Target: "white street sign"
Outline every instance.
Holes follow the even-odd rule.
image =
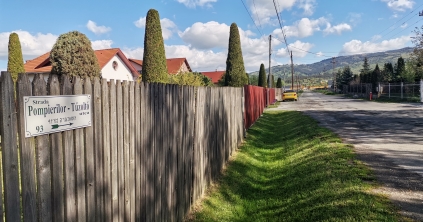
[[[49,96],[24,96],[25,136],[26,137],[31,137],[46,134],[91,126],[91,95],[86,94],[82,95],[71,95]]]

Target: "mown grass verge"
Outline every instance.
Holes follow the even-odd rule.
[[[325,89],[317,89],[313,91],[327,95],[337,95],[335,93],[329,90]]]
[[[248,132],[246,140],[217,183],[209,189],[205,198],[195,206],[193,213],[188,216],[187,221],[396,221],[402,219],[386,197],[378,196],[372,193],[371,189],[377,186],[371,173],[355,156],[350,145],[345,145],[334,133],[317,125],[316,121],[298,112],[292,111],[275,111],[265,113]]]

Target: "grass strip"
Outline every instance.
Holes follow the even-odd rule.
[[[187,221],[397,221],[402,219],[387,198],[372,193],[371,189],[377,186],[370,170],[357,160],[350,145],[343,144],[340,138],[327,129],[318,126],[317,122],[311,118],[295,111],[271,111],[264,114],[248,132],[246,140],[217,183],[208,190],[205,198],[196,205],[192,213],[188,216]]]

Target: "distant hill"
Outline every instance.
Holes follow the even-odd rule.
[[[390,62],[394,65],[397,61],[398,58],[402,56],[405,59],[409,58],[413,48],[409,47],[405,48],[383,52],[362,54],[347,56],[341,56],[336,58],[335,70],[342,68],[348,64],[352,70],[354,74],[358,74],[363,64],[364,58],[367,57],[371,68],[373,70],[377,63],[382,70],[384,63]],[[326,74],[325,76],[332,72],[332,59],[330,58],[311,64],[306,64],[294,65],[294,71],[296,75],[304,76],[308,76],[320,74]],[[272,66],[272,74],[274,74],[276,78],[278,77],[282,77],[284,72],[290,75],[290,64],[284,65]],[[258,75],[258,71],[250,73],[250,75]]]

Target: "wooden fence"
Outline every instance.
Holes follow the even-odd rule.
[[[65,75],[59,80],[57,76],[51,75],[47,84],[38,73],[31,84],[26,74],[21,74],[15,88],[10,74],[3,72],[1,76],[0,131],[2,140],[1,179],[0,187],[3,203],[0,207],[0,221],[83,221],[181,221],[195,201],[200,198],[211,181],[215,179],[238,145],[242,142],[244,129],[243,115],[244,95],[243,88],[212,88],[113,81],[72,78],[71,82]],[[25,138],[23,103],[23,96],[60,95],[76,95],[79,94],[92,94],[92,126],[53,134]]]

